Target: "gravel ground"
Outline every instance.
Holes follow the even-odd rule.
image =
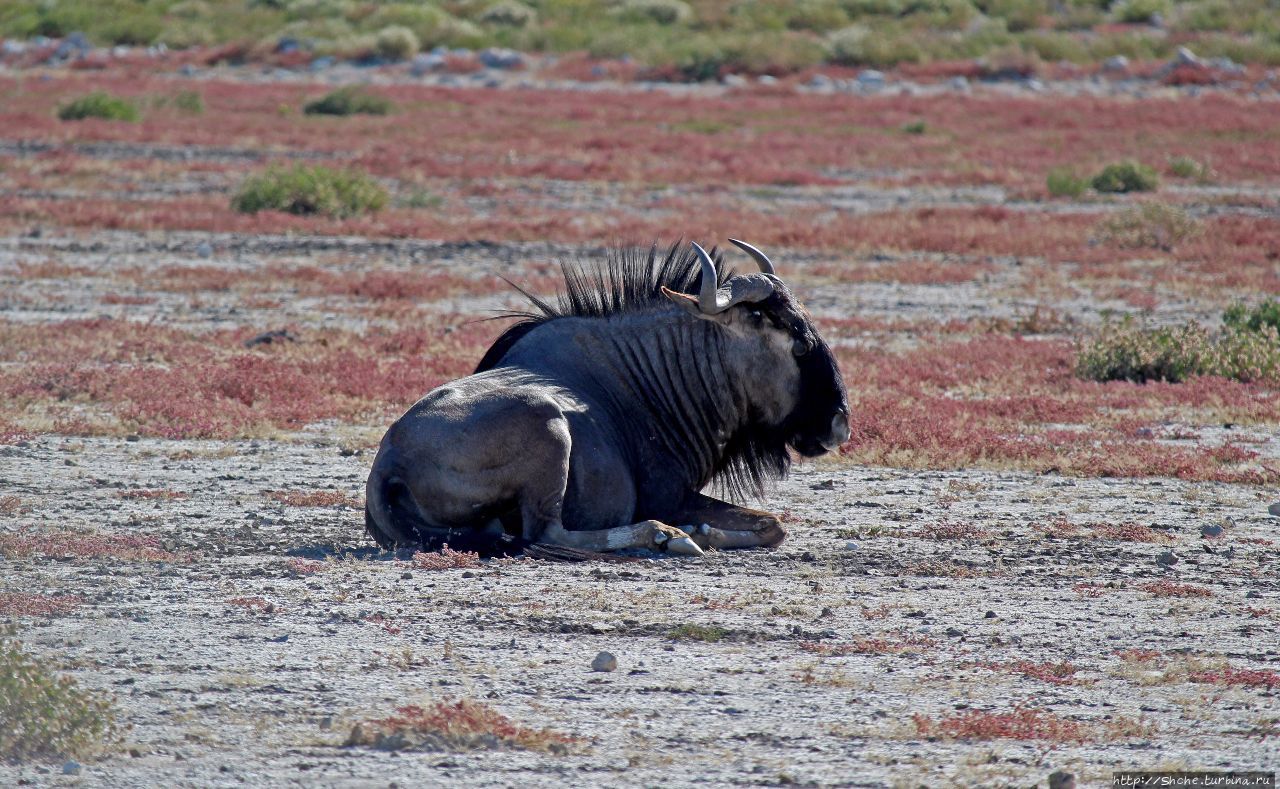
[[[30,507],[12,525],[157,537],[175,560],[154,562],[56,557],[3,560],[5,587],[84,598],[71,616],[32,621],[24,636],[33,651],[57,657],[81,683],[113,693],[128,731],[125,752],[64,778],[56,766],[0,767],[1,783],[185,786],[256,784],[662,785],[802,783],[863,786],[1031,783],[1062,767],[1089,785],[1104,783],[1113,768],[1264,768],[1278,760],[1276,689],[1188,683],[1173,662],[1197,659],[1252,668],[1276,668],[1275,616],[1250,614],[1280,603],[1276,550],[1248,540],[1277,536],[1262,490],[1167,481],[1083,480],[1009,473],[940,473],[809,465],[777,488],[768,504],[786,512],[792,535],[780,550],[712,554],[702,559],[643,558],[623,564],[568,564],[526,560],[488,561],[473,569],[424,570],[371,549],[354,509],[285,506],[263,495],[279,489],[329,489],[358,496],[370,457],[343,455],[327,430],[287,442],[207,442],[41,438],[4,450],[0,484]],[[581,738],[565,756],[514,751],[392,752],[342,746],[355,721],[386,716],[399,705],[453,698],[483,700],[518,721]],[[979,742],[920,736],[911,716],[1009,710],[1030,702],[1091,727],[1089,742]],[[1042,529],[1059,517],[1081,524],[1150,523],[1169,540],[1150,544],[1092,536],[1049,539]],[[1064,685],[999,668],[1021,662],[1075,666]],[[1163,580],[1209,587],[1213,597],[1159,598],[1140,587]],[[188,492],[181,500],[121,499],[119,493],[137,487]],[[932,526],[960,523],[980,530],[957,539],[925,539]],[[1163,668],[1124,660],[1123,650],[1150,650],[1172,661]],[[616,672],[592,672],[591,661],[601,649],[617,655]],[[309,574],[290,567],[290,558],[323,561]],[[1201,528],[1226,522],[1225,535],[1207,541]],[[1180,558],[1171,568],[1159,560],[1169,550]]]

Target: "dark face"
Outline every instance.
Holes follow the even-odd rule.
[[[815,457],[836,449],[849,438],[848,416],[849,410],[846,388],[833,353],[817,332],[809,315],[783,284],[779,283],[775,294],[765,301],[752,305],[761,314],[758,319],[763,326],[771,324],[773,329],[786,332],[792,340],[792,352],[800,373],[800,390],[796,406],[784,422],[783,428],[789,436],[788,444],[805,457]]]

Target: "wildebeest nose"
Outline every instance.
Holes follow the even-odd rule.
[[[834,451],[849,439],[851,433],[846,412],[842,408],[832,417],[830,432],[828,438],[822,442],[823,447],[829,451]]]

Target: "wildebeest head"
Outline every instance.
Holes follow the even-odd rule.
[[[808,313],[778,276],[769,258],[756,247],[735,239],[729,239],[754,259],[762,272],[736,275],[717,287],[718,279],[714,262],[701,246],[692,244],[701,261],[702,271],[697,296],[661,288],[664,295],[696,318],[720,323],[742,348],[740,357],[743,367],[736,378],[752,387],[749,398],[764,426],[803,456],[813,457],[838,448],[849,437],[847,392],[833,353],[818,334]]]

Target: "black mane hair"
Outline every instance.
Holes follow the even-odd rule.
[[[497,338],[483,356],[475,370],[476,374],[497,367],[512,347],[532,330],[547,322],[566,317],[603,317],[636,312],[669,302],[660,290],[664,286],[676,292],[697,293],[701,285],[701,263],[691,245],[676,241],[661,255],[656,242],[647,249],[640,247],[611,248],[603,262],[562,262],[564,283],[553,304],[510,283],[532,303],[533,311],[509,312],[498,317],[520,318]],[[736,498],[762,497],[767,481],[785,476],[791,464],[786,427],[752,426],[732,436],[713,472],[712,480],[703,480]],[[723,270],[721,252],[715,247],[709,253],[715,263],[721,285],[735,272]]]
[[[701,283],[701,264],[691,245],[676,241],[661,258],[656,242],[647,249],[640,247],[618,247],[608,250],[604,262],[561,262],[563,286],[553,303],[533,295],[513,283],[508,282],[530,301],[535,310],[504,313],[497,318],[520,318],[518,322],[508,327],[488,349],[473,372],[480,373],[497,366],[516,342],[539,325],[562,317],[604,317],[638,311],[667,302],[660,289],[664,286],[677,292],[696,293]],[[722,285],[731,273],[721,270],[722,253],[714,247],[709,253],[716,265]]]

